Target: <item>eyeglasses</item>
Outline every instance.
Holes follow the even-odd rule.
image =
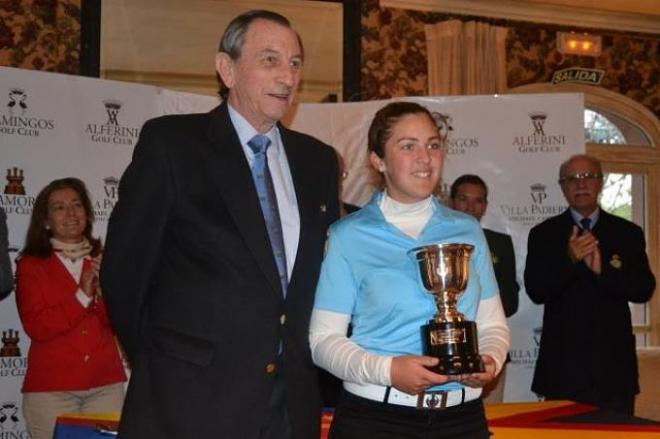
[[[603,174],[597,173],[585,172],[587,173],[579,173],[567,176],[561,177],[558,181],[560,185],[565,183],[570,184],[575,184],[579,181],[584,180],[593,181],[597,180],[599,181],[603,179]]]

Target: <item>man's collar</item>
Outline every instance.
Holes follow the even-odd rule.
[[[248,141],[252,139],[255,135],[260,134],[247,120],[245,117],[227,102],[227,106],[230,119],[238,135],[240,141],[242,145],[246,145]],[[270,138],[272,141],[277,130],[277,126],[273,125],[269,131],[263,134]]]
[[[584,218],[589,218],[591,221],[591,227],[593,228],[597,222],[599,218],[600,214],[600,207],[598,207],[588,216],[584,216],[572,207],[568,207],[575,224],[580,224],[580,220]]]

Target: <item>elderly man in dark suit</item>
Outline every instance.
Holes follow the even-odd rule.
[[[559,182],[569,207],[564,213],[546,220],[530,230],[524,284],[533,303],[544,304],[543,328],[532,390],[548,399],[568,399],[595,405],[607,409],[633,414],[635,397],[639,390],[636,351],[628,302],[642,303],[650,300],[655,288],[655,279],[650,269],[645,249],[645,238],[641,228],[629,221],[607,213],[599,207],[598,200],[603,184],[602,168],[598,161],[586,155],[575,155],[561,165]]]
[[[300,39],[285,17],[269,11],[250,11],[235,18],[224,32],[215,64],[225,101],[210,113],[159,117],[144,124],[132,161],[121,179],[118,202],[111,216],[100,280],[113,324],[133,370],[119,428],[122,439],[143,438],[319,438],[320,405],[315,372],[308,346],[309,319],[328,225],[338,217],[337,159],[332,149],[314,138],[287,129],[279,123],[292,102],[301,75],[303,52]]]
[[[517,281],[515,256],[512,239],[510,235],[485,228],[483,229],[490,251],[494,270],[504,311],[507,318],[516,313],[519,301],[518,294],[520,287]],[[480,222],[488,206],[488,187],[483,179],[477,175],[471,174],[464,174],[457,178],[450,187],[450,201],[454,209],[471,215]],[[484,403],[499,403],[503,401],[503,396],[506,379],[506,363],[511,361],[507,355],[507,361],[498,376],[484,388]]]

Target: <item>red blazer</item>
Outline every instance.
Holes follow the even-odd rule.
[[[16,281],[16,298],[19,315],[26,333],[32,339],[28,355],[28,365],[22,391],[27,392],[82,390],[124,381],[126,378],[113,333],[109,323],[103,301],[97,301],[84,308],[75,296],[79,286],[57,256],[53,254],[45,259],[28,256],[23,257],[17,262]],[[89,266],[89,260],[84,260],[84,267]]]

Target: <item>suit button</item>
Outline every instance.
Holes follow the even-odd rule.
[[[82,332],[82,335],[87,335],[88,333],[89,332],[85,329],[84,329],[80,332]]]
[[[89,355],[85,355],[83,358],[84,363],[85,362],[88,362],[90,358],[90,356]]]
[[[265,369],[267,374],[271,374],[275,373],[276,369],[276,365],[273,363],[268,363]]]
[[[286,315],[284,314],[283,313],[280,317],[280,324],[283,325],[285,324],[286,320]]]

